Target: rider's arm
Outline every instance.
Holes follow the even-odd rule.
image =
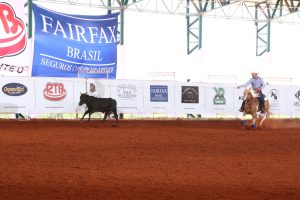
[[[264,80],[261,78],[260,77],[261,81],[261,89],[262,89],[266,86]]]
[[[245,87],[251,84],[252,78],[250,79],[245,83],[241,85],[238,86],[240,87]]]

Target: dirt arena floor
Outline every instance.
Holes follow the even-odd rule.
[[[121,120],[118,128],[111,127],[113,121],[102,122],[96,121],[91,122],[42,120],[19,121],[15,120],[0,120],[0,200],[75,200],[79,199],[98,200],[176,199],[181,200],[212,200],[216,199],[239,200],[300,200],[300,121],[290,120],[267,120],[263,129],[241,129],[239,121],[235,120],[216,121],[212,120],[167,120],[163,121],[155,120]]]

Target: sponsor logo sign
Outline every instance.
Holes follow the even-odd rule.
[[[22,84],[18,83],[9,83],[5,85],[2,88],[3,93],[9,96],[19,96],[24,95],[27,91],[28,90],[26,86]]]
[[[181,99],[181,103],[199,103],[199,87],[197,86],[182,86],[182,92]]]
[[[298,90],[295,94],[295,98],[298,100],[294,101],[294,106],[298,106],[297,107],[299,106],[300,108],[300,90]]]
[[[60,101],[64,99],[66,97],[67,93],[67,92],[65,88],[63,83],[52,82],[48,82],[45,87],[43,91],[43,94],[46,99],[50,101]]]
[[[274,107],[279,107],[279,100],[280,94],[278,90],[276,89],[272,89],[270,90],[269,91],[268,96],[271,104],[273,108]]]
[[[213,100],[213,104],[216,105],[224,105],[226,104],[226,100],[224,94],[225,96],[225,89],[221,87],[220,88],[214,87],[215,95]]]
[[[150,85],[150,101],[153,102],[168,102],[168,86],[164,85]]]
[[[26,66],[17,66],[1,63],[0,64],[0,71],[17,72],[15,73],[22,74],[25,70],[26,72],[28,71],[28,67]]]
[[[0,58],[4,57],[13,56],[17,55],[24,51],[26,47],[26,31],[25,26],[23,22],[16,14],[13,7],[9,4],[4,2],[0,2],[0,23],[0,36]]]
[[[35,30],[34,53],[32,72],[32,76],[61,77],[76,77],[105,78],[116,79],[117,55],[117,42],[118,13],[100,16],[82,16],[65,14],[48,10],[37,5],[33,4],[33,8],[35,19]]]
[[[120,98],[129,99],[136,98],[137,96],[137,90],[135,86],[131,84],[125,85],[127,84],[122,84],[117,86],[117,96]]]

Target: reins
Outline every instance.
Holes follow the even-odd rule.
[[[252,103],[255,99],[256,97],[251,96],[250,98],[246,98],[247,102],[248,103]]]

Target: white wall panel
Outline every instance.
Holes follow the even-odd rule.
[[[300,86],[289,86],[287,89],[286,100],[287,98],[286,106],[287,104],[287,113],[293,115],[300,114]]]
[[[109,82],[110,90],[110,97],[111,97],[117,100],[117,103],[118,113],[125,113],[140,114],[144,113],[144,106],[142,81],[120,80],[113,80]]]

